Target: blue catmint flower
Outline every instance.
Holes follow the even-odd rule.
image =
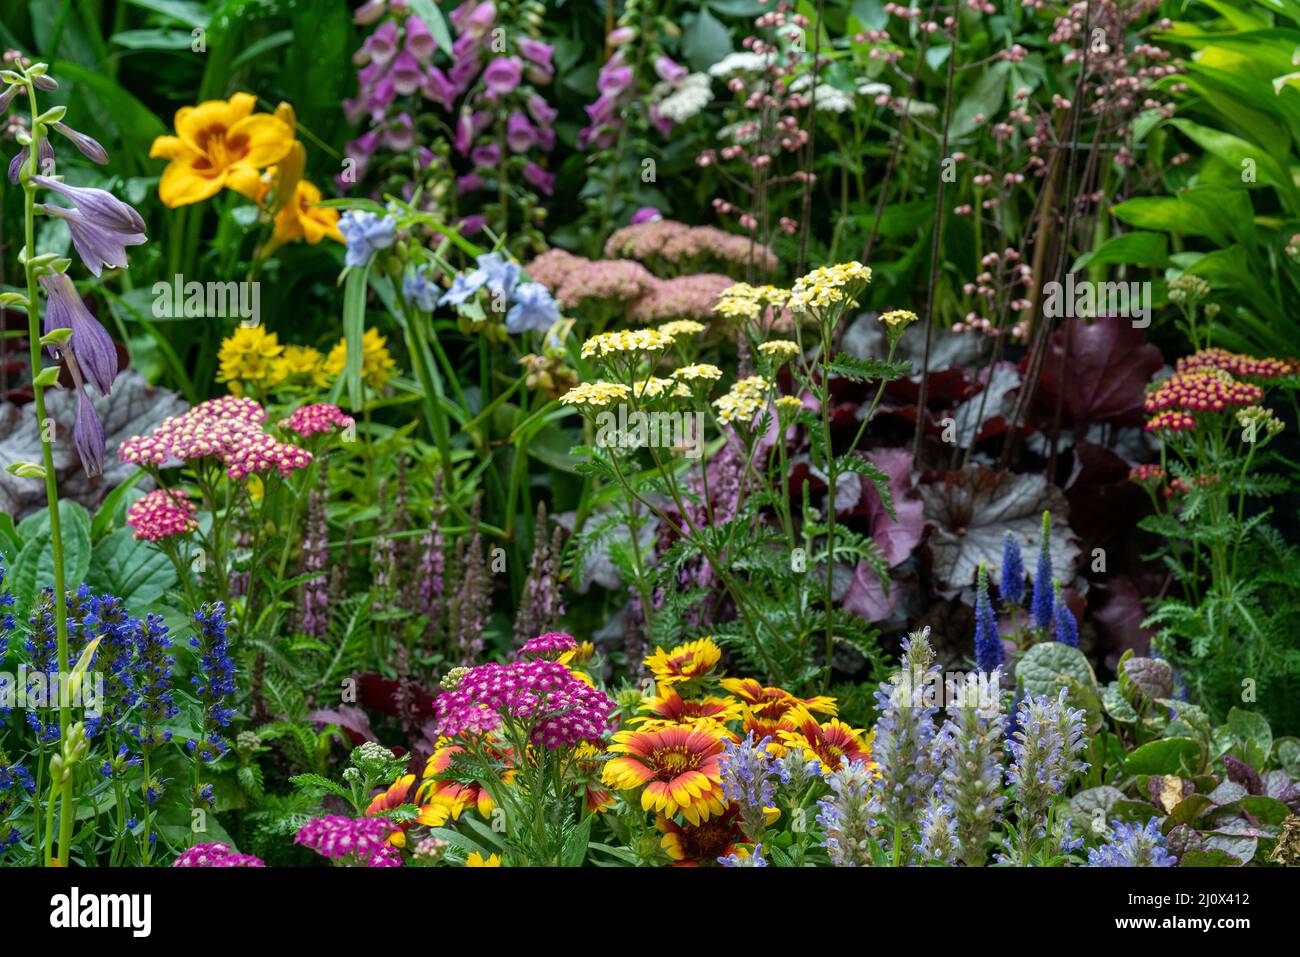
[[[145,221],[135,209],[105,190],[87,187],[72,187],[52,178],[39,175],[32,178],[32,183],[58,193],[73,203],[72,209],[48,203],[38,206],[48,216],[64,220],[68,226],[74,247],[86,267],[93,275],[100,276],[103,267],[125,268],[128,263],[126,247],[147,242]]]
[[[1024,583],[1025,573],[1020,546],[1013,534],[1009,531],[1004,534],[1000,584],[1000,597],[1005,604],[1019,605],[1024,597]]]
[[[376,253],[391,246],[396,238],[396,220],[389,216],[381,216],[369,211],[349,210],[341,216],[338,225],[347,245],[345,265],[349,267],[361,267],[367,264]]]
[[[722,785],[726,798],[738,806],[743,830],[751,838],[761,833],[764,823],[764,810],[773,804],[774,784],[778,776],[773,756],[766,750],[767,738],[756,742],[751,731],[743,742],[737,743],[728,741],[724,746],[724,753],[720,759]]]
[[[825,835],[823,843],[834,866],[841,867],[871,866],[873,860],[872,843],[876,841],[873,831],[876,823],[869,810],[872,799],[874,775],[864,762],[856,761],[842,766],[826,776],[826,782],[832,792],[818,801],[819,812],[816,818]]]
[[[976,625],[974,642],[976,664],[980,671],[988,673],[999,667],[1004,662],[1004,652],[994,612],[988,594],[988,578],[986,565],[981,564],[977,574],[975,619]]]
[[[1077,622],[1072,612],[1062,597],[1059,582],[1055,584],[1055,603],[1054,610],[1056,641],[1077,648],[1079,639]]]
[[[1167,850],[1165,837],[1159,832],[1159,817],[1153,817],[1143,826],[1123,823],[1117,820],[1112,822],[1112,833],[1107,843],[1096,849],[1089,850],[1088,867],[1168,867],[1176,865],[1176,858]]]
[[[412,302],[421,312],[432,312],[437,304],[438,286],[429,278],[426,267],[415,267],[406,272],[403,279],[403,294],[407,301]]]
[[[983,866],[987,843],[992,827],[1002,807],[1003,760],[1006,718],[1003,711],[1000,668],[995,668],[990,673],[972,672],[966,675],[964,681],[952,688],[952,698],[947,707],[948,717],[935,739],[933,760],[940,768],[940,786],[951,820],[953,851],[969,866]]]
[[[519,334],[529,330],[544,332],[561,318],[559,307],[544,285],[534,282],[526,282],[518,285],[514,292],[514,303],[507,312],[506,321],[507,331],[513,334]]]
[[[1037,628],[1045,629],[1051,624],[1055,605],[1052,588],[1053,574],[1050,550],[1051,518],[1050,511],[1043,512],[1040,547],[1033,587],[1031,602],[1031,611]]]
[[[1013,759],[1006,777],[1017,790],[1017,799],[1022,817],[1040,828],[1052,799],[1059,795],[1075,776],[1088,768],[1089,764],[1077,757],[1087,746],[1085,711],[1069,707],[1066,702],[1067,690],[1063,687],[1056,699],[1041,697],[1023,699],[1017,711],[1018,730],[1014,732],[1009,745]]]

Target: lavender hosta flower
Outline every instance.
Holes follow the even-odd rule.
[[[366,265],[377,252],[391,247],[396,237],[396,222],[392,217],[379,215],[368,211],[349,210],[340,217],[338,226],[345,239],[347,249],[344,263],[348,266],[358,268]]]
[[[97,140],[68,126],[60,121],[52,123],[51,128],[70,140],[79,152],[85,157],[98,165],[106,165],[109,159],[106,151]]]
[[[44,188],[58,193],[73,203],[72,209],[50,204],[40,204],[39,208],[47,215],[62,219],[67,223],[75,248],[89,271],[98,277],[103,267],[124,268],[128,261],[125,247],[146,242],[145,223],[137,211],[108,192],[94,188],[69,186],[55,179],[37,175],[31,181]]]
[[[1166,848],[1166,839],[1159,831],[1160,818],[1152,817],[1144,826],[1123,823],[1117,820],[1112,822],[1112,833],[1107,843],[1088,852],[1088,867],[1171,867],[1177,863],[1176,858]]]
[[[1049,806],[1054,798],[1063,792],[1076,775],[1086,770],[1089,765],[1077,757],[1087,746],[1085,711],[1067,706],[1067,689],[1062,688],[1056,699],[1041,697],[1024,699],[1017,708],[1016,723],[1018,727],[1012,734],[1009,744],[1012,760],[1007,774],[1008,780],[1016,789],[1016,798],[1022,823],[1041,829]]]
[[[1078,646],[1079,639],[1077,622],[1073,613],[1063,599],[1058,581],[1055,586],[1054,616],[1056,641],[1074,647]]]
[[[864,762],[847,763],[825,777],[831,793],[819,800],[817,821],[825,833],[824,845],[835,867],[863,867],[872,865],[875,823],[869,811],[874,783],[873,773]]]
[[[947,707],[948,717],[935,739],[933,761],[941,767],[940,782],[952,820],[954,853],[968,866],[980,866],[985,862],[987,840],[1004,801],[1001,791],[1004,773],[1002,764],[1006,733],[1000,688],[1001,670],[995,667],[990,673],[972,672],[952,688],[952,698]]]
[[[515,289],[514,302],[507,313],[506,320],[506,328],[510,333],[517,334],[530,330],[544,332],[562,317],[558,306],[547,289],[539,283],[533,282],[522,283]]]
[[[1020,546],[1010,531],[1004,534],[1000,584],[1000,597],[1005,604],[1018,605],[1023,601],[1025,572]]]
[[[1051,624],[1055,605],[1052,587],[1053,575],[1050,551],[1050,512],[1043,513],[1040,548],[1033,585],[1031,604],[1031,610],[1036,626],[1041,629],[1045,629]]]
[[[876,763],[878,776],[872,797],[872,814],[893,825],[906,826],[914,822],[933,786],[937,772],[932,755],[935,732],[933,718],[938,708],[926,704],[928,696],[927,685],[938,676],[933,666],[927,628],[910,634],[904,643],[905,668],[881,685],[875,696],[879,713],[872,748],[872,760]]]
[[[24,145],[11,160],[7,170],[8,179],[15,185],[19,183],[21,174],[28,160],[29,154],[29,148]],[[56,156],[54,148],[48,137],[41,138],[38,154],[38,168],[42,170],[52,169]]]
[[[981,564],[977,576],[975,617],[976,621],[976,628],[974,640],[976,664],[980,671],[989,673],[1000,667],[1004,660],[1004,651],[996,620],[988,594],[988,577],[986,565]]]
[[[741,742],[726,741],[724,745],[724,753],[720,760],[722,785],[726,797],[738,807],[744,833],[753,841],[760,836],[764,827],[764,813],[773,803],[774,785],[779,776],[773,757],[767,750],[767,737],[755,742],[753,731]]]

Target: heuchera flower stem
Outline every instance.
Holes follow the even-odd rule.
[[[54,572],[54,603],[59,673],[66,673],[69,668],[65,572],[56,476],[50,435],[46,428],[47,418],[43,387],[37,381],[41,368],[41,333],[36,268],[32,261],[35,255],[35,202],[37,187],[31,178],[39,174],[39,147],[44,128],[35,121],[39,115],[33,83],[29,77],[24,82],[30,106],[32,121],[28,158],[21,178],[24,195],[25,254],[23,263],[27,288],[28,334],[35,408],[42,449],[42,459],[50,526],[51,549]],[[44,862],[66,867],[74,820],[74,806],[71,774],[67,774],[61,784],[60,819],[58,853],[55,857],[47,836]],[[71,705],[64,700],[59,709],[60,742],[66,742],[71,722]],[[51,797],[57,782],[51,774]]]

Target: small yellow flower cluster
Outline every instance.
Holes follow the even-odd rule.
[[[803,403],[798,397],[790,395],[784,395],[777,398],[774,403],[779,415],[783,418],[792,418],[802,410]]]
[[[587,340],[582,346],[581,353],[582,358],[603,357],[618,353],[646,353],[664,350],[673,345],[674,340],[672,336],[655,329],[636,329],[601,333]]]
[[[690,389],[684,383],[675,382],[671,379],[651,376],[647,379],[634,383],[633,394],[640,399],[656,399],[668,394],[681,397],[690,397]]]
[[[797,343],[790,340],[772,340],[758,345],[758,351],[764,356],[774,361],[779,365],[789,361],[798,355],[800,351]]]
[[[247,327],[241,326],[222,342],[218,355],[220,364],[218,376],[219,380],[228,383],[232,394],[241,395],[246,384],[270,388],[284,381],[283,361],[282,357],[285,349],[274,332],[269,332],[261,325]]]
[[[795,282],[788,304],[793,312],[804,313],[843,303],[847,305],[855,302],[860,288],[871,281],[872,270],[856,261],[834,265],[818,267]]]
[[[600,408],[626,399],[630,391],[626,385],[604,381],[583,383],[570,390],[559,399],[561,403],[577,407]]]
[[[880,315],[878,320],[890,328],[899,327],[904,327],[914,322],[918,321],[919,317],[914,313],[908,310],[891,310]]]
[[[376,390],[382,389],[392,377],[396,364],[386,346],[386,338],[380,335],[376,329],[370,328],[364,331],[362,346],[362,379],[365,384]],[[341,339],[331,350],[324,364],[326,372],[332,380],[343,374],[346,363],[347,351],[346,340]]]
[[[728,318],[756,319],[766,306],[783,306],[791,293],[787,290],[769,285],[755,287],[747,283],[740,282],[722,291],[714,310],[718,315]]]
[[[713,381],[720,380],[723,371],[715,365],[704,363],[680,367],[671,374],[674,379],[686,381],[698,381],[702,380]]]
[[[755,375],[736,382],[727,394],[714,401],[714,405],[718,410],[718,418],[721,423],[730,424],[735,422],[748,423],[763,406],[765,396],[771,385],[764,377]]]
[[[681,336],[697,335],[705,330],[705,325],[694,320],[685,319],[668,322],[659,326],[657,331],[674,338]]]

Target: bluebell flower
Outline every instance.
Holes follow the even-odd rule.
[[[1024,597],[1024,583],[1025,573],[1020,546],[1013,534],[1009,531],[1004,534],[1000,584],[1000,597],[1003,602],[1012,605],[1019,605]]]
[[[338,225],[347,245],[345,264],[350,267],[361,267],[367,264],[378,251],[389,248],[396,239],[396,220],[389,216],[381,216],[369,211],[349,210],[341,216]]]
[[[1003,664],[1005,655],[995,615],[988,594],[988,578],[986,565],[981,564],[977,576],[975,617],[976,625],[974,640],[976,664],[980,671],[989,673]]]
[[[1153,817],[1143,826],[1123,823],[1117,820],[1112,822],[1112,833],[1108,841],[1099,848],[1090,850],[1088,856],[1088,867],[1170,867],[1176,865],[1176,858],[1168,851],[1166,838],[1159,831],[1160,818]]]
[[[1079,637],[1076,619],[1061,595],[1059,583],[1056,583],[1054,609],[1056,641],[1074,647],[1078,646]]]
[[[1053,574],[1050,550],[1051,519],[1050,512],[1046,511],[1043,514],[1040,547],[1033,587],[1031,602],[1031,611],[1037,628],[1045,629],[1051,624],[1055,605],[1052,588]]]
[[[560,310],[550,293],[542,284],[534,282],[526,282],[518,285],[514,293],[514,303],[507,312],[506,321],[507,331],[513,334],[519,334],[529,330],[544,332],[561,318]]]
[[[428,276],[426,267],[421,266],[412,268],[405,273],[403,280],[403,294],[405,298],[423,312],[432,312],[437,304],[437,298],[438,288]]]

